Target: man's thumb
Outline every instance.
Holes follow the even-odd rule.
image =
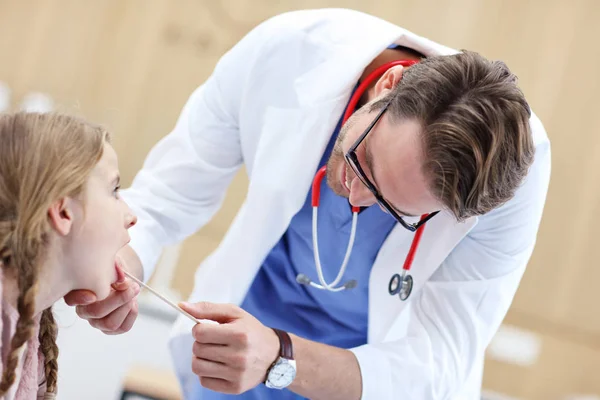
[[[241,317],[241,311],[236,307],[229,304],[222,304],[206,302],[191,303],[185,302],[180,302],[178,305],[185,311],[192,315],[194,317],[201,320],[209,320],[221,323],[226,323],[232,321]]]

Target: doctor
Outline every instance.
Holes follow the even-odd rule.
[[[195,326],[182,317],[176,324],[171,342],[172,356],[187,399],[222,399],[241,392],[246,399],[479,399],[484,351],[507,312],[533,250],[545,200],[550,174],[550,145],[542,124],[530,110],[506,65],[466,52],[461,54],[377,18],[354,11],[333,9],[288,13],[270,19],[253,30],[221,59],[211,77],[191,95],[173,131],[154,147],[130,189],[122,194],[139,218],[129,248],[119,255],[119,262],[129,270],[149,278],[163,246],[180,241],[202,227],[216,213],[234,174],[245,164],[250,181],[246,200],[218,249],[197,270],[194,292],[185,308],[197,317],[217,320],[220,325],[200,324]],[[66,298],[92,325],[108,333],[121,333],[131,328],[137,314],[134,283],[125,281],[116,286],[111,298],[97,303],[75,292]],[[412,246],[416,249],[409,273],[413,287],[405,301],[394,291],[389,278],[401,271]],[[353,249],[334,293],[307,283],[330,284],[340,270],[352,231],[354,214],[350,206],[359,207]],[[314,260],[311,196],[317,189],[321,191],[317,226],[319,263]],[[326,165],[327,181],[310,188],[316,172]],[[362,95],[356,83],[374,79]],[[351,119],[342,125],[342,115],[350,108]],[[421,216],[430,219],[415,233]],[[352,114],[352,98],[362,107]],[[321,264],[324,282],[319,279],[316,264]],[[388,65],[393,61],[403,61],[404,65]]]

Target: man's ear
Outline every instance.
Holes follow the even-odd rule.
[[[54,202],[48,209],[48,215],[51,226],[59,235],[66,236],[69,234],[72,228],[74,218],[74,200],[68,197],[66,197]]]
[[[374,87],[374,93],[375,97],[380,97],[386,94],[393,89],[399,84],[402,77],[403,72],[404,68],[402,65],[397,65],[387,70],[377,81]]]

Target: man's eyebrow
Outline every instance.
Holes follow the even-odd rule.
[[[369,140],[365,140],[364,144],[365,146],[365,157],[367,165],[371,173],[372,178],[377,190],[379,194],[383,197],[383,196],[378,188],[380,187],[375,176],[373,165],[373,158],[369,144]],[[416,217],[418,216],[403,211],[399,209],[392,204],[386,199],[386,201],[399,215],[409,217]]]

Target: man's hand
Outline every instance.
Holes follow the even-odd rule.
[[[95,293],[84,290],[78,290],[68,293],[65,297],[65,302],[71,306],[77,306],[76,311],[79,317],[88,321],[92,327],[96,328],[107,334],[113,335],[125,333],[131,329],[138,315],[137,295],[141,292],[139,285],[128,278],[123,274],[122,270],[133,271],[140,271],[135,275],[141,275],[141,264],[135,252],[128,246],[120,251],[116,259],[118,279],[112,286],[111,294],[103,301],[96,301]]]
[[[192,370],[199,378],[202,386],[215,391],[230,394],[239,394],[251,389],[265,381],[267,371],[278,356],[280,347],[278,338],[274,331],[261,323],[254,317],[237,306],[231,305],[202,302],[197,304],[179,303],[182,308],[198,319],[207,319],[216,321],[221,324],[197,324],[193,329],[193,336],[195,340],[192,351],[193,353]]]

